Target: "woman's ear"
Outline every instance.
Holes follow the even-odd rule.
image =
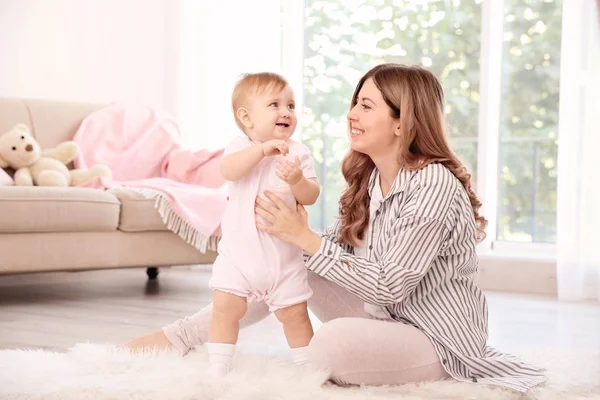
[[[399,123],[397,123],[394,130],[394,135],[398,136],[398,138],[401,134],[401,124]]]
[[[241,123],[247,128],[252,128],[253,126],[250,116],[250,115],[247,109],[243,107],[240,107],[236,112],[236,116]]]

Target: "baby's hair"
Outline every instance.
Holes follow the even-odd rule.
[[[260,94],[266,92],[266,91],[278,93],[282,91],[289,83],[279,74],[270,72],[260,72],[258,73],[249,73],[243,74],[235,86],[232,95],[232,107],[236,123],[241,130],[244,131],[244,127],[238,119],[237,116],[237,110],[244,105],[249,95]]]

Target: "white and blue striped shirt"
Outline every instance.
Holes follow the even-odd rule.
[[[417,327],[429,337],[444,367],[451,376],[458,380],[500,385],[520,391],[525,391],[547,380],[541,370],[514,357],[487,346],[488,330],[487,302],[482,292],[474,283],[478,268],[476,249],[476,227],[472,208],[466,191],[458,179],[443,164],[433,163],[418,171],[401,170],[373,218],[369,222],[365,243],[368,257],[355,256],[353,246],[338,243],[339,221],[324,232],[320,249],[305,263],[308,269],[344,287],[366,302],[382,306],[392,319]],[[369,196],[380,179],[376,168],[370,176]]]

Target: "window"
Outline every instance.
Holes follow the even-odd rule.
[[[320,230],[332,223],[338,212],[338,198],[346,185],[339,169],[347,147],[346,115],[353,90],[361,75],[373,66],[382,62],[418,63],[430,68],[440,79],[445,91],[449,138],[453,148],[472,173],[485,207],[485,216],[492,222],[487,236],[496,241],[554,242],[556,233],[556,165],[561,22],[561,0],[508,0],[483,3],[479,0],[306,0],[304,12],[304,47],[302,140],[313,150],[317,171],[323,190],[318,203],[309,209],[311,227]]]
[[[498,165],[497,240],[524,242],[555,242],[556,235],[557,155],[560,60],[561,25],[562,7],[560,0],[506,0],[504,15],[502,60],[502,78]]]

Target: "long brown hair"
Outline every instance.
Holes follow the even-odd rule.
[[[484,229],[487,225],[487,220],[479,214],[481,203],[471,186],[471,175],[451,149],[446,137],[444,118],[444,97],[443,90],[436,76],[431,72],[419,66],[409,66],[398,64],[381,64],[368,71],[361,79],[356,87],[352,99],[351,109],[356,105],[359,92],[367,79],[372,78],[375,85],[380,91],[394,118],[400,118],[401,138],[399,161],[400,167],[409,170],[417,170],[435,162],[442,164],[455,175],[464,187],[469,197],[477,228],[476,239],[478,243],[486,237]],[[346,155],[342,163],[342,173],[348,185],[339,202],[341,226],[339,242],[356,246],[362,241],[369,221],[369,208],[368,186],[370,176],[375,165],[369,156],[351,149]]]

